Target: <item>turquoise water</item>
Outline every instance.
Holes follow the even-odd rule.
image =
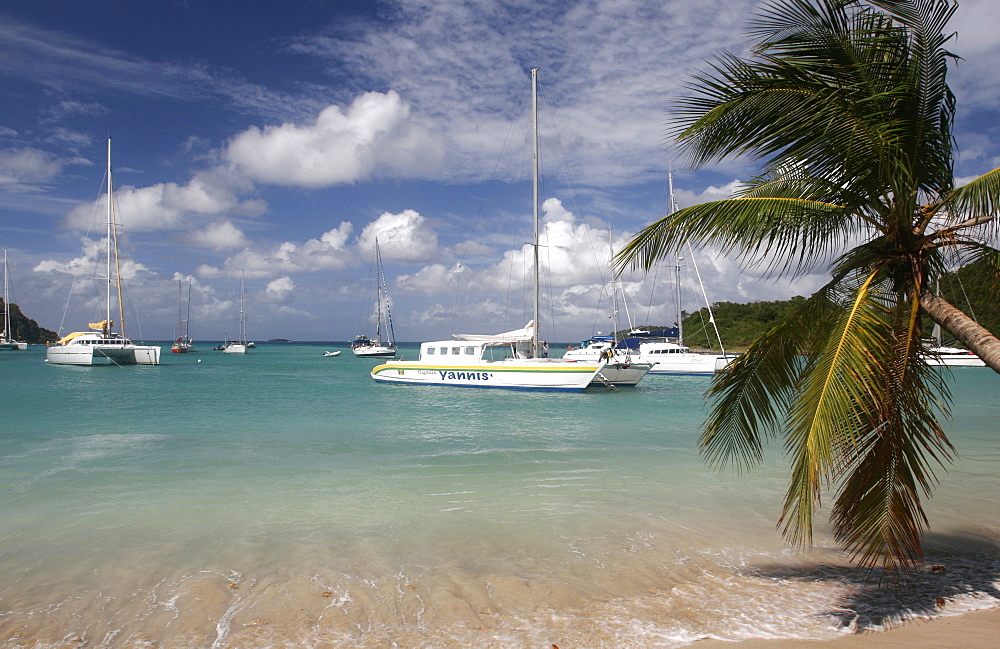
[[[185,355],[164,354],[161,367],[75,367],[46,365],[43,348],[0,354],[5,418],[0,438],[0,647],[519,647],[523,646],[680,647],[704,637],[829,637],[859,626],[876,628],[888,618],[951,613],[996,605],[1000,578],[1000,378],[989,370],[961,369],[953,372],[954,420],[947,427],[961,457],[940,474],[941,484],[930,503],[929,560],[949,566],[900,589],[876,590],[837,553],[821,523],[814,550],[802,556],[788,551],[774,529],[787,479],[779,448],[768,465],[744,477],[713,473],[702,464],[694,447],[703,413],[704,377],[649,376],[635,389],[562,394],[381,385],[369,379],[374,360],[321,356],[333,344],[264,344],[244,356],[208,351]]]

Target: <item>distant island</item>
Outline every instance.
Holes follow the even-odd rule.
[[[267,341],[267,342],[272,343],[288,343],[293,342],[289,339],[281,338],[272,338]]]

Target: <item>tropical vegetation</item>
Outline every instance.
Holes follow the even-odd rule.
[[[865,568],[885,567],[892,575],[919,566],[923,558],[922,538],[928,523],[922,504],[936,483],[935,469],[948,463],[954,450],[941,425],[951,404],[946,372],[928,366],[921,355],[926,315],[1000,372],[1000,340],[932,290],[948,269],[978,262],[994,295],[1000,287],[1000,251],[996,250],[1000,168],[955,187],[953,129],[956,102],[945,78],[956,57],[947,50],[947,25],[958,5],[946,0],[771,0],[763,5],[749,27],[754,46],[746,57],[725,53],[690,82],[689,93],[676,104],[673,136],[696,167],[737,155],[760,159],[763,170],[730,199],[683,208],[647,227],[617,256],[618,267],[651,267],[689,243],[740,256],[748,264],[766,264],[776,275],[801,273],[823,264],[830,269],[830,281],[760,336],[737,361],[715,378],[708,392],[712,407],[698,443],[711,465],[746,470],[763,460],[762,446],[771,439],[783,440],[792,469],[779,524],[793,546],[809,546],[822,497],[832,492],[831,520],[837,541]]]

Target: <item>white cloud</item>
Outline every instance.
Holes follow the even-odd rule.
[[[265,290],[265,297],[269,302],[284,303],[291,300],[295,289],[295,283],[290,277],[285,276],[269,282]]]
[[[439,259],[442,253],[439,249],[437,237],[426,218],[414,210],[408,208],[397,214],[384,212],[377,219],[365,226],[359,237],[358,245],[363,255],[370,258],[374,252],[376,238],[384,260],[398,260],[412,262],[422,262]]]
[[[65,161],[43,151],[31,147],[11,150],[0,150],[0,186],[5,186],[9,189],[48,182],[61,172]]]
[[[462,267],[458,265],[447,267],[441,264],[429,264],[413,274],[406,274],[398,276],[395,281],[395,286],[404,292],[420,292],[429,295],[439,294],[443,291],[451,292],[455,290],[457,276],[462,274]]]
[[[312,123],[300,125],[290,123],[262,128],[252,127],[231,139],[223,156],[255,180],[272,184],[316,188],[359,181],[382,173],[410,177],[432,175],[443,155],[440,142],[411,118],[410,109],[393,90],[387,93],[369,92],[356,98],[345,111],[335,104],[323,109]]]
[[[172,182],[160,183],[146,187],[116,186],[114,195],[119,221],[128,231],[141,232],[182,229],[190,217],[233,215],[259,216],[266,211],[266,203],[255,199],[241,201],[239,195],[253,190],[249,182],[220,167],[196,173],[186,185],[180,185]],[[92,204],[78,205],[68,213],[65,220],[68,227],[76,229],[87,230],[95,221],[104,222],[107,199],[105,194],[96,206]]]
[[[189,233],[183,236],[184,242],[189,245],[220,251],[241,248],[247,246],[249,242],[244,233],[227,220],[211,224],[200,230]]]
[[[61,262],[54,260],[44,260],[39,262],[33,270],[40,273],[50,273],[55,272],[79,277],[92,276],[99,276],[104,273],[106,258],[106,239],[84,239],[82,255],[65,262]],[[151,272],[146,266],[126,257],[122,257],[119,262],[120,277],[124,280],[131,280],[143,273]]]
[[[197,272],[200,277],[210,278],[217,277],[237,277],[245,271],[247,277],[262,278],[274,277],[279,274],[299,274],[323,270],[340,269],[355,261],[355,256],[345,247],[354,226],[345,221],[336,228],[329,230],[318,238],[310,239],[303,243],[284,242],[271,249],[246,249],[226,259],[221,268],[207,265],[200,266]]]

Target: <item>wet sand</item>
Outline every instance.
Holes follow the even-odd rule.
[[[776,640],[755,639],[736,642],[713,640],[703,640],[691,645],[694,649],[797,649],[803,648],[824,649],[938,649],[946,647],[960,647],[964,649],[998,649],[1000,645],[1000,607],[946,617],[911,620],[885,631],[849,634],[830,640],[802,640],[798,639]]]

